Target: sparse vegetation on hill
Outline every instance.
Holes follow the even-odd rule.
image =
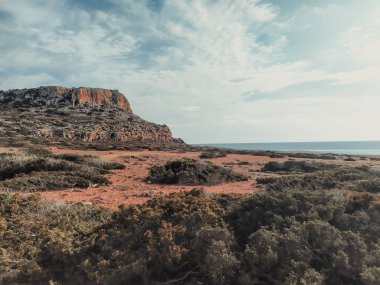
[[[55,155],[46,149],[32,148],[25,153],[16,154],[8,153],[4,153],[0,154],[0,190],[15,191],[24,191],[31,192],[43,190],[63,189],[73,187],[79,187],[84,188],[94,184],[109,184],[108,180],[102,176],[110,170],[124,168],[124,165],[112,162],[106,162],[92,156],[81,156],[69,154]]]
[[[228,182],[249,180],[247,176],[219,166],[216,166],[210,163],[202,163],[195,160],[185,159],[180,160],[170,161],[164,165],[154,166],[150,169],[148,180],[153,183],[168,184],[198,185],[207,185],[218,184]]]
[[[170,129],[165,125],[154,124],[143,119],[133,113],[127,99],[119,91],[88,87],[70,88],[55,86],[42,86],[37,88],[8,90],[4,91],[0,90],[0,144],[10,146],[30,143],[35,144],[65,145],[79,148],[114,149],[118,148],[125,149],[139,147],[180,147],[186,145],[182,140],[173,138]]]

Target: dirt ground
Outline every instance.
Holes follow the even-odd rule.
[[[104,175],[109,179],[112,184],[105,186],[94,185],[86,189],[74,188],[64,190],[44,191],[36,193],[47,199],[74,203],[78,202],[90,205],[95,205],[115,210],[121,205],[142,203],[152,198],[174,192],[193,189],[198,187],[192,186],[166,185],[151,184],[145,181],[151,166],[164,163],[168,161],[183,158],[190,158],[199,160],[200,152],[184,152],[152,151],[147,150],[137,151],[126,151],[122,150],[106,151],[82,150],[62,149],[55,147],[50,147],[50,150],[57,154],[69,153],[83,155],[94,155],[106,161],[113,161],[125,164],[126,168],[121,170],[113,170],[111,174]],[[204,161],[211,161],[213,164],[223,166],[232,170],[246,174],[251,178],[247,181],[238,182],[209,186],[200,186],[206,191],[212,193],[223,193],[246,194],[253,193],[261,190],[262,186],[256,184],[256,178],[276,174],[268,174],[259,171],[264,164],[270,161],[276,161],[281,162],[287,160],[287,158],[271,158],[267,156],[257,156],[246,154],[229,154],[225,157],[209,159],[201,159]],[[380,168],[380,162],[359,161],[349,162],[341,160],[324,160],[325,163],[350,164],[360,165],[363,164],[379,164]],[[0,148],[0,152],[18,152],[18,149],[7,149]]]
[[[126,168],[121,170],[113,170],[111,174],[104,175],[112,182],[107,186],[99,186],[95,185],[86,189],[74,188],[64,190],[60,190],[37,192],[37,194],[51,200],[70,202],[81,202],[87,204],[97,205],[115,210],[122,204],[131,204],[142,203],[151,198],[170,193],[193,189],[198,187],[192,186],[164,185],[150,184],[145,181],[151,166],[165,163],[166,161],[184,158],[188,158],[199,159],[200,152],[188,152],[184,153],[161,151],[151,151],[147,150],[139,151],[103,151],[60,149],[52,146],[50,150],[57,154],[68,153],[84,155],[94,155],[106,161],[113,161],[125,164]],[[250,179],[247,181],[208,186],[201,186],[206,191],[212,193],[225,193],[246,194],[256,192],[262,188],[256,187],[255,178],[268,174],[257,172],[263,165],[269,161],[284,161],[284,159],[274,159],[263,156],[242,155],[236,154],[229,154],[227,157],[210,159],[213,164],[220,165],[245,174],[249,175]]]

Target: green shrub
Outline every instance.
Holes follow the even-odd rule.
[[[34,145],[31,145],[27,147],[25,152],[29,155],[33,155],[41,157],[45,156],[52,156],[54,155],[53,152],[46,148]]]
[[[0,190],[33,192],[37,191],[46,190],[62,189],[74,187],[79,187],[83,188],[88,187],[94,184],[108,184],[109,181],[101,175],[113,169],[121,169],[126,167],[124,165],[114,162],[107,162],[93,156],[82,156],[69,154],[55,155],[49,151],[45,151],[38,148],[28,149],[27,154],[16,154],[4,153],[0,154]]]
[[[56,261],[64,261],[67,255],[71,255],[78,244],[80,244],[84,237],[91,232],[98,226],[110,220],[110,213],[105,210],[82,206],[78,204],[70,205],[69,204],[46,201],[34,196],[24,196],[17,194],[10,194],[0,193],[0,284],[47,284],[54,278],[45,266],[48,262],[49,266],[66,266]],[[62,260],[57,260],[57,257],[62,258]],[[73,284],[74,278],[69,283]]]
[[[216,151],[209,151],[207,152],[202,152],[200,156],[201,159],[205,159],[220,158],[228,156],[226,152]]]
[[[223,195],[210,195],[200,190],[176,193],[150,200],[146,204],[123,207],[111,216],[107,211],[79,205],[58,204],[41,200],[32,196],[27,197],[11,194],[0,194],[0,279],[6,284],[82,284],[313,284],[376,284],[380,259],[380,206],[373,202],[373,196],[359,196],[340,200],[330,191],[264,191],[246,198]]]
[[[108,211],[77,204],[71,205],[46,201],[34,196],[23,196],[16,194],[0,194],[0,284],[177,284],[325,284],[329,285],[338,284],[371,285],[378,283],[380,263],[380,205],[378,201],[377,185],[378,173],[368,168],[352,168],[339,167],[300,175],[291,175],[265,180],[267,190],[248,196],[216,195],[197,189],[154,198],[141,205],[123,206],[111,215]],[[193,161],[186,161],[185,166],[179,163],[181,171],[192,169]],[[43,177],[56,171],[37,172]],[[76,158],[65,162],[78,163]],[[29,176],[34,173],[20,175]]]
[[[320,190],[324,189],[327,190],[336,189],[366,192],[379,193],[379,187],[380,175],[379,173],[368,168],[356,167],[357,168],[337,166],[326,170],[318,171],[301,175],[290,175],[279,177],[266,177],[257,179],[257,183],[266,185],[267,189],[280,191],[296,189],[297,190]]]
[[[0,190],[27,192],[33,192],[47,190],[57,190],[70,188],[74,187],[85,188],[95,184],[102,185],[108,185],[109,181],[98,173],[82,171],[78,170],[79,171],[65,171],[43,172],[33,172],[29,174],[20,174],[11,179],[0,181]]]
[[[0,180],[12,178],[16,175],[22,173],[27,174],[36,171],[69,171],[78,167],[73,164],[55,158],[49,157],[40,157],[35,155],[31,155],[0,153]]]
[[[153,166],[150,170],[147,180],[152,183],[171,184],[196,185],[209,185],[237,181],[244,181],[249,179],[245,174],[237,173],[228,169],[208,163],[200,163],[195,160],[185,159],[181,160],[169,161],[165,165]]]
[[[360,181],[358,184],[357,190],[365,192],[378,193],[380,193],[380,178],[372,178],[374,179],[369,179]]]
[[[277,162],[271,161],[265,164],[263,168],[262,167],[262,171],[267,172],[292,172],[307,173],[314,172],[322,170],[330,169],[335,167],[337,166],[321,163],[321,162],[299,161],[287,160],[289,161],[281,162]]]
[[[94,167],[95,167],[102,170],[125,169],[125,165],[120,163],[114,162],[104,161],[95,156],[87,155],[65,154],[61,154],[59,155],[55,155],[55,157],[66,161],[69,161]]]

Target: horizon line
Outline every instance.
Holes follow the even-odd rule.
[[[205,143],[190,143],[188,144],[197,145],[208,145],[213,144],[211,145],[231,144],[274,144],[293,143],[332,143],[351,142],[379,142],[380,144],[380,139],[376,140],[335,140],[329,141],[325,140],[321,141],[287,141],[271,142],[265,141],[267,142],[233,142]]]

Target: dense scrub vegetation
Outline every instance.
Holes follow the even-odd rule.
[[[181,160],[169,161],[164,165],[154,166],[150,169],[149,176],[147,180],[153,183],[170,184],[195,185],[207,185],[218,184],[228,182],[249,180],[247,176],[219,166],[216,166],[210,163],[202,163],[195,160],[187,159],[183,159]]]
[[[66,252],[72,252],[82,242],[85,235],[91,232],[98,226],[108,221],[111,215],[108,211],[82,206],[78,204],[72,205],[42,200],[36,196],[23,196],[19,194],[8,193],[4,193],[0,195],[0,284],[46,284],[50,278],[48,273],[43,264],[50,264],[50,266],[58,266],[56,257]],[[66,284],[74,284],[72,280]]]
[[[305,174],[306,175],[288,175],[277,178],[270,177],[258,178],[256,182],[267,185],[267,189],[280,191],[289,190],[329,190],[333,189],[357,191],[362,192],[380,193],[380,172],[367,167],[355,167],[333,166],[335,167],[330,166],[322,169],[328,169]]]
[[[56,155],[45,149],[34,148],[26,151],[26,153],[0,153],[0,190],[15,191],[26,191],[30,192],[42,190],[61,189],[73,187],[87,187],[93,184],[106,184],[110,182],[101,175],[112,169],[124,168],[124,165],[112,162],[106,162],[92,156],[83,156],[68,154]]]
[[[23,197],[13,194],[0,194],[0,280],[5,284],[94,284],[359,284],[376,285],[380,277],[380,205],[375,200],[377,194],[346,195],[340,191],[284,189],[263,191],[248,197],[205,194],[202,190],[172,194],[151,200],[144,204],[124,207],[110,216],[108,212],[78,205],[70,205],[48,203],[33,197]]]
[[[112,213],[107,210],[79,204],[68,204],[45,201],[36,196],[10,193],[0,193],[0,284],[199,284],[290,284],[328,284],[377,285],[380,279],[380,172],[367,167],[313,165],[310,171],[310,165],[285,163],[280,165],[279,177],[260,178],[258,182],[264,184],[267,189],[253,195],[243,196],[209,194],[199,189],[157,197],[141,205],[122,206],[120,210]],[[58,180],[66,174],[88,171],[91,179],[122,165],[104,162],[94,157],[67,154],[58,156],[40,149],[21,154],[4,154],[0,156],[1,185],[13,181],[15,189],[21,185],[27,189],[38,189],[23,178],[41,177],[42,182],[48,179]],[[231,175],[228,170],[192,160],[179,160],[151,169],[151,175],[164,179],[164,183],[214,183]]]

